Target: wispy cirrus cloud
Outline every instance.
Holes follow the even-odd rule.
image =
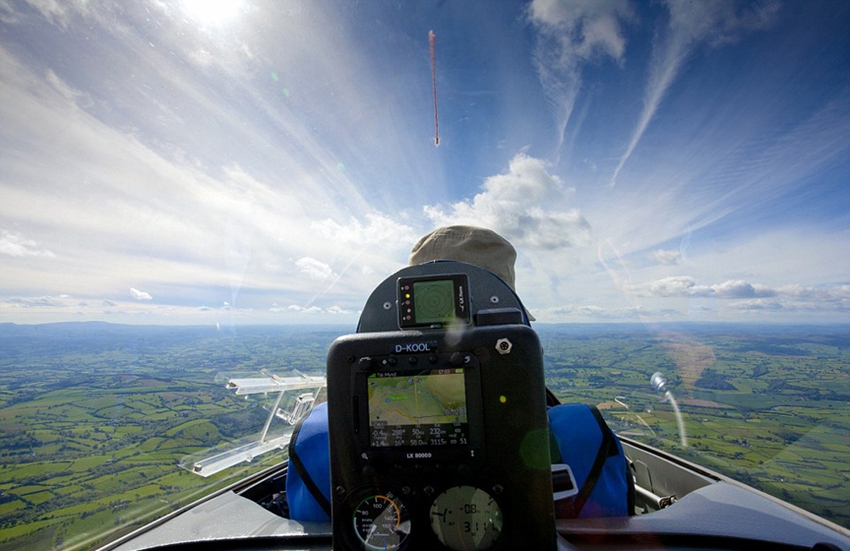
[[[564,141],[564,135],[582,85],[582,69],[584,64],[603,59],[611,59],[621,63],[627,45],[622,23],[634,20],[634,13],[627,0],[535,0],[528,6],[527,19],[538,30],[537,45],[534,54],[534,63],[544,91],[554,113],[557,134],[556,157]]]
[[[53,252],[42,247],[39,242],[27,238],[21,234],[4,230],[0,230],[0,254],[3,254],[14,257],[46,257],[51,258],[56,256]]]
[[[767,27],[774,22],[780,6],[778,1],[769,1],[750,6],[735,1],[717,0],[708,0],[697,2],[682,2],[674,0],[665,0],[664,5],[668,8],[669,16],[666,28],[659,30],[654,44],[648,79],[643,98],[643,108],[634,129],[630,140],[614,171],[609,186],[614,187],[621,171],[631,156],[651,122],[659,106],[691,53],[701,45],[716,47],[736,40],[745,33]]]
[[[681,264],[683,261],[683,257],[680,250],[658,249],[649,254],[649,257],[662,265],[671,266]]]
[[[92,97],[50,69],[39,72],[4,48],[0,48],[0,91],[14,109],[4,110],[2,132],[4,143],[1,218],[21,231],[0,228],[0,255],[16,258],[16,270],[4,273],[4,285],[36,297],[55,286],[55,273],[32,268],[33,259],[55,259],[63,275],[62,288],[78,296],[97,297],[106,289],[149,285],[155,280],[161,299],[167,286],[194,286],[195,290],[230,285],[229,302],[235,304],[242,288],[263,288],[295,293],[315,293],[315,278],[323,273],[321,266],[294,265],[283,260],[311,255],[330,270],[341,248],[351,251],[352,240],[361,240],[363,249],[413,239],[411,229],[392,234],[390,218],[376,211],[351,219],[364,221],[360,227],[338,225],[333,232],[326,226],[312,227],[315,218],[310,205],[322,203],[324,215],[339,220],[364,208],[359,192],[339,192],[324,183],[348,180],[334,168],[327,180],[315,176],[315,166],[307,167],[285,156],[275,168],[287,173],[287,179],[257,176],[265,171],[254,166],[252,171],[235,162],[211,167],[198,158],[178,152],[168,153],[140,140],[140,136],[110,124],[91,111]],[[203,98],[209,111],[220,113],[224,122],[239,118],[214,103],[215,96]],[[398,260],[367,263],[389,271]],[[368,291],[372,282],[358,281],[360,295]],[[315,144],[305,149],[326,156]],[[104,298],[120,301],[121,292]],[[56,121],[62,121],[62,132],[55,132]],[[135,301],[149,300],[130,294]],[[150,279],[138,281],[141,272]]]

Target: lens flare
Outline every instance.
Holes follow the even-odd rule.
[[[181,7],[185,14],[192,19],[204,26],[213,27],[225,25],[236,18],[244,12],[245,2],[241,0],[181,0]]]

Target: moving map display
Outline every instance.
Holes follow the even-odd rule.
[[[452,446],[468,444],[468,425],[464,370],[459,368],[427,370],[409,374],[391,373],[378,373],[370,375],[368,379],[370,446],[375,447],[423,446]]]

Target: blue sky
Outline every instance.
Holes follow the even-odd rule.
[[[850,22],[850,5],[842,2],[633,2],[610,0],[507,2],[234,2],[154,0],[127,3],[0,0],[0,323],[103,320],[127,323],[353,323],[370,290],[403,265],[416,238],[441,224],[462,223],[491,227],[517,245],[517,291],[540,322],[672,321],[850,322]],[[436,148],[428,34],[436,34],[436,77],[440,143]]]

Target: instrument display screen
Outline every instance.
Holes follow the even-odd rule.
[[[468,445],[469,435],[464,368],[444,368],[403,373],[373,373],[367,378],[368,398],[369,436],[371,446],[380,448],[410,446],[453,446]]]
[[[468,278],[463,273],[437,277],[430,276],[413,278],[399,278],[398,285],[399,326],[403,329],[429,327],[441,327],[446,325],[470,323],[470,304]]]

